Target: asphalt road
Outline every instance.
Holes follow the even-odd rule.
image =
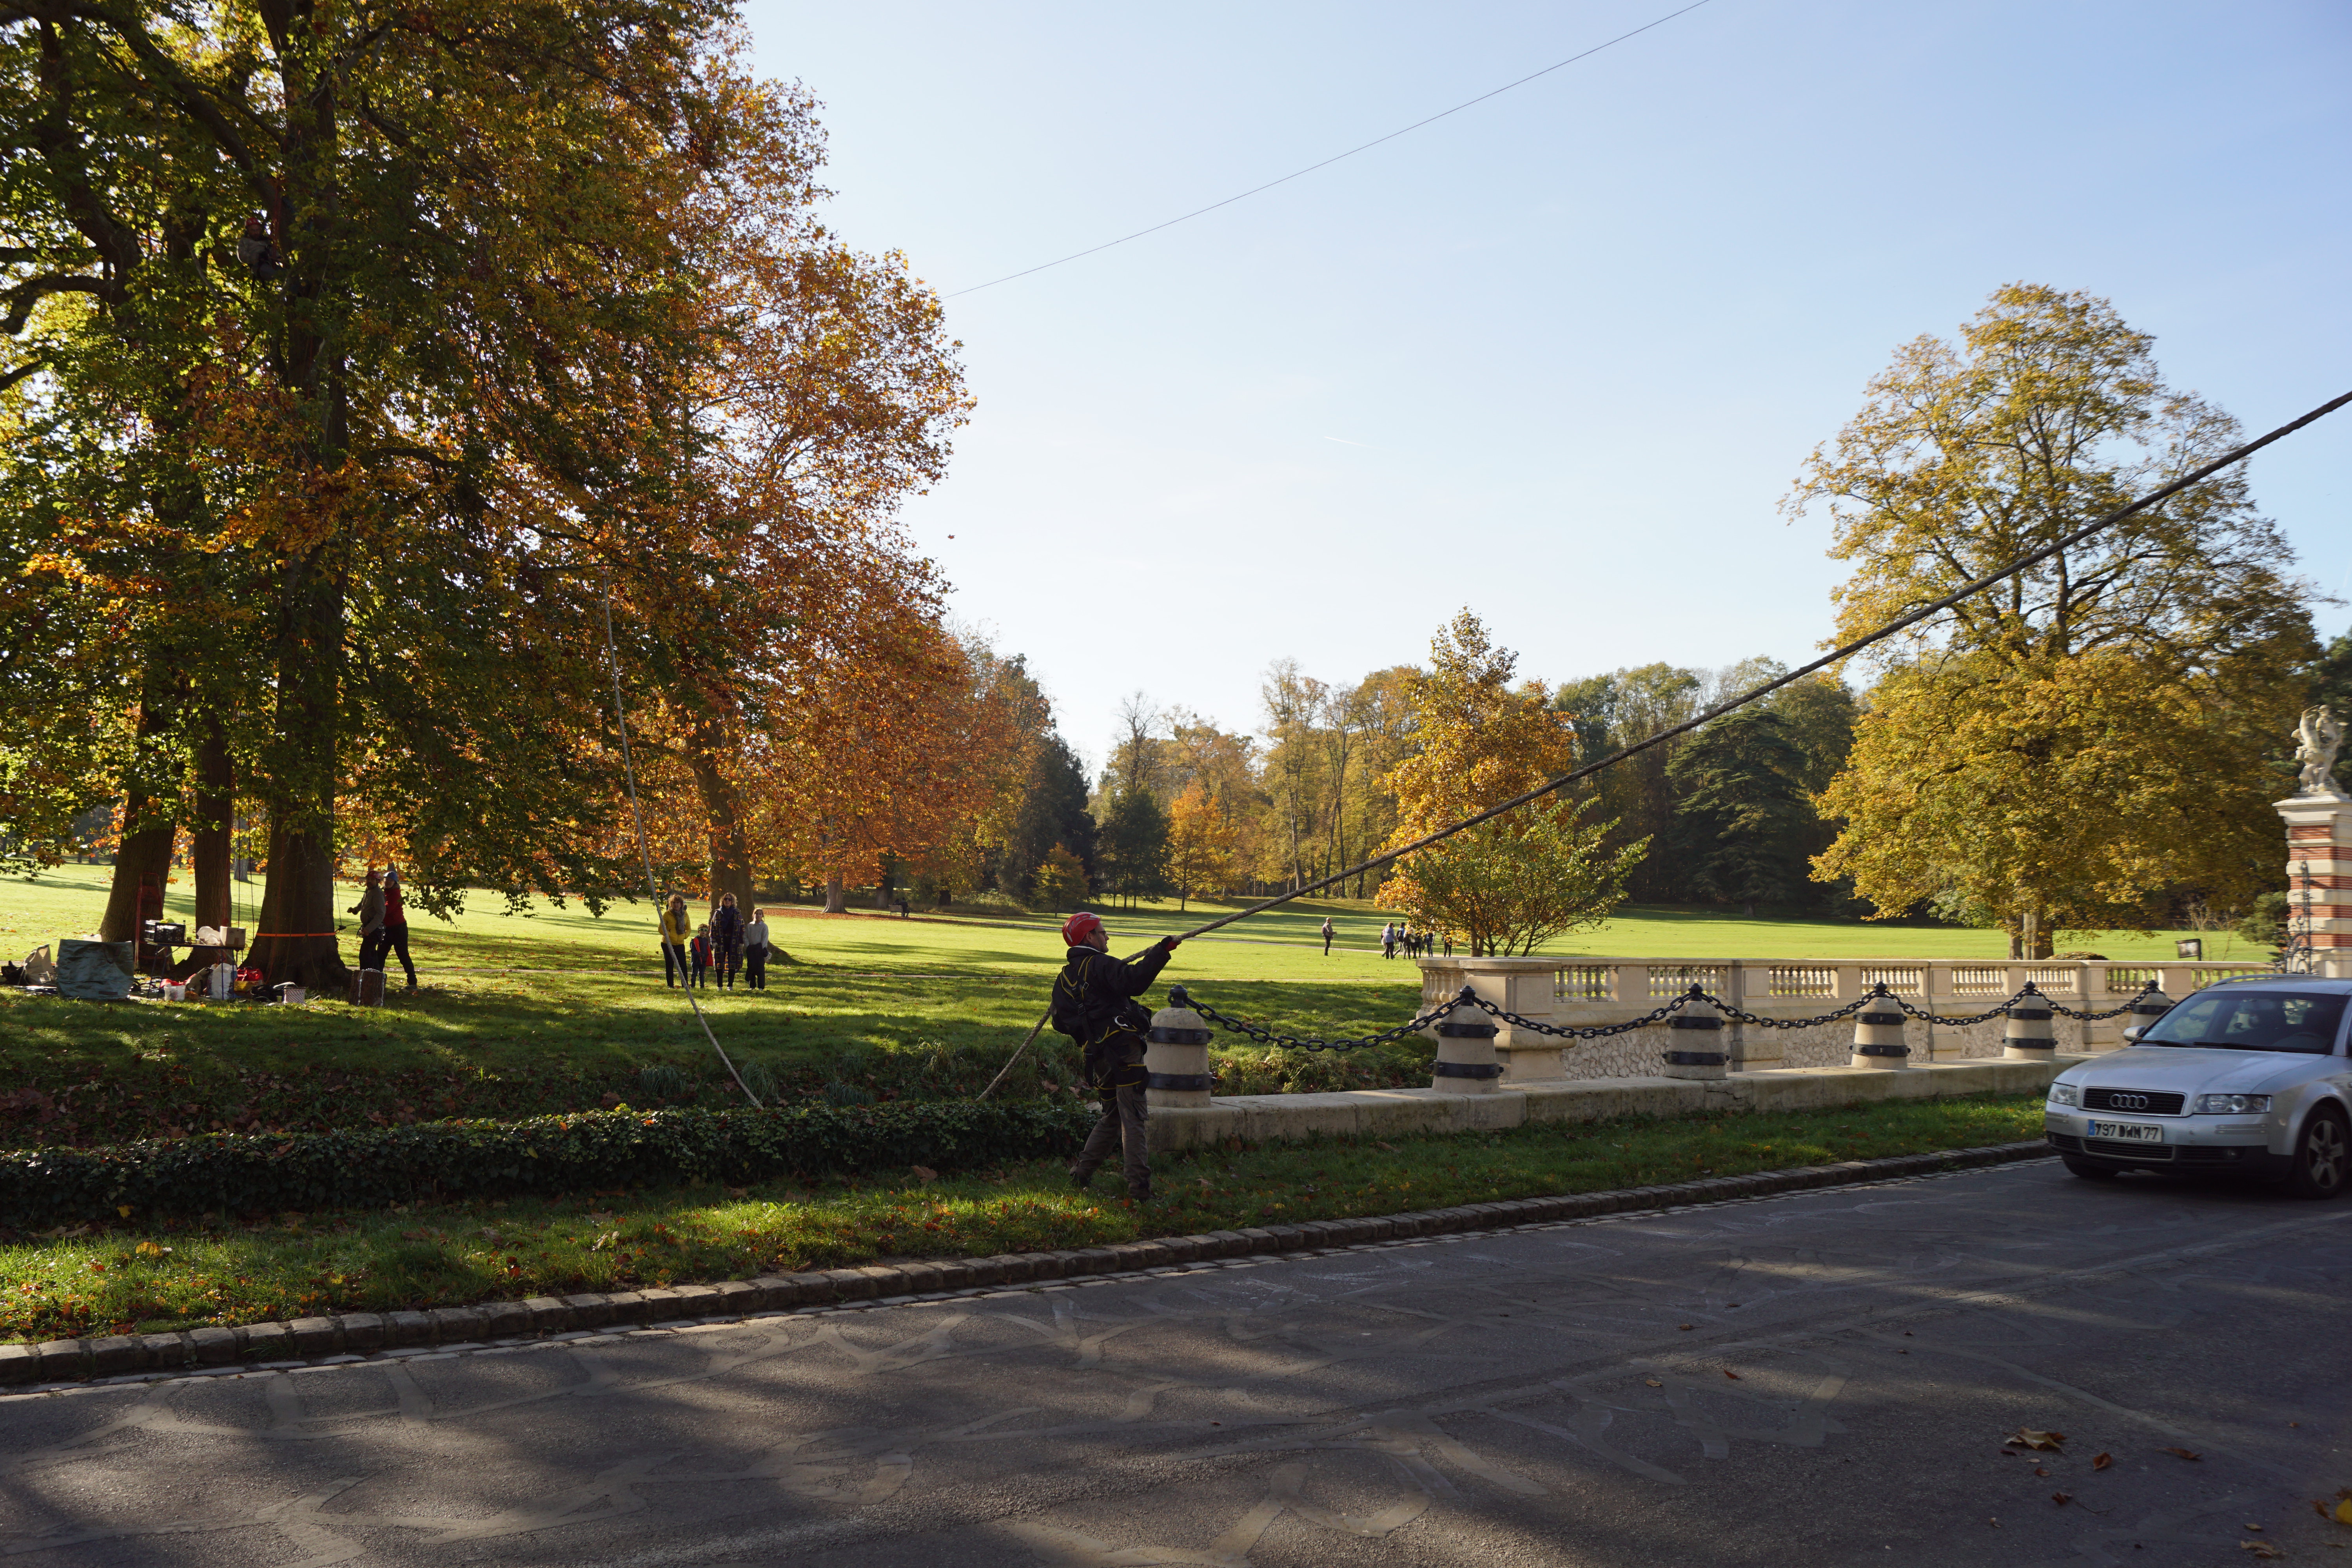
[[[2231,1186],[2084,1183],[2046,1161],[1967,1174],[1120,1280],[489,1351],[0,1400],[0,1557],[33,1564],[656,1563],[813,1565],[1445,1564],[2229,1564],[2286,1557],[2352,1568],[2352,1528],[2323,1521],[2309,1504],[2352,1485],[2352,1202],[2322,1206]],[[2021,1427],[2064,1433],[2063,1452],[2017,1454],[2002,1439]]]

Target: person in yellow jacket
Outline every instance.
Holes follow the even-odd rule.
[[[692,931],[691,920],[684,895],[674,892],[661,916],[661,933],[666,984],[674,986],[689,984],[690,977],[688,946]]]

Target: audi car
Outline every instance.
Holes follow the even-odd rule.
[[[2352,1176],[2352,1057],[2347,1057],[2352,979],[2261,974],[2223,980],[2190,994],[2144,1028],[2126,1030],[2127,1047],[2076,1063],[2056,1077],[2045,1104],[2045,1135],[2074,1174],[2106,1181],[2128,1172],[2233,1173],[2279,1182],[2305,1197],[2334,1198]]]

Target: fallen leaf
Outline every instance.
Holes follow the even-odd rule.
[[[938,1171],[920,1165],[915,1165],[911,1167],[912,1172],[923,1184],[928,1184],[938,1180]]]
[[[1383,1142],[1376,1141],[1376,1147],[1390,1152],[1398,1152],[1395,1147]]]
[[[1663,1386],[1662,1381],[1655,1379],[1644,1379],[1646,1385],[1654,1388]],[[2315,1502],[2315,1507],[2322,1507],[2323,1514],[2325,1511],[2324,1507]]]
[[[2195,1461],[2200,1459],[2201,1455],[2182,1447],[2168,1447],[2158,1450],[2176,1456],[2183,1460]]]
[[[2239,1542],[2240,1549],[2252,1553],[2259,1559],[2274,1559],[2282,1557],[2284,1553],[2267,1542],[2248,1540]]]
[[[1688,1323],[1678,1324],[1678,1329],[1682,1331],[1690,1331],[1694,1329],[1695,1325]]]
[[[2259,1533],[2263,1531],[2265,1527],[2260,1524],[2252,1522],[2245,1522],[2242,1527],[2247,1531]]]
[[[2110,1468],[2113,1462],[2111,1454],[2104,1452],[2094,1457],[2092,1460],[2092,1467],[2095,1471],[2101,1470]]]
[[[2332,1517],[2337,1522],[2347,1525],[2352,1525],[2352,1499],[2346,1499],[2338,1501],[2332,1511]]]
[[[2038,1477],[2042,1477],[2046,1478],[2050,1473],[2046,1468],[2037,1466],[2033,1473]]]
[[[2054,1504],[2064,1505],[2072,1500],[2072,1495],[2063,1491],[2052,1493],[2052,1500]]]
[[[121,1217],[128,1218],[133,1211],[131,1205],[122,1205],[118,1206],[118,1213]]]
[[[1725,1368],[1723,1375],[1727,1379],[1736,1381],[1740,1380],[1740,1374]]]
[[[2065,1438],[2065,1434],[2021,1427],[2005,1440],[2009,1446],[2041,1451],[2059,1452]]]

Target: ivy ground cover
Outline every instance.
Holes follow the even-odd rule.
[[[550,1199],[512,1198],[58,1227],[0,1243],[0,1337],[25,1342],[98,1332],[152,1331],[343,1310],[389,1310],[589,1290],[613,1290],[898,1259],[1092,1246],[1150,1237],[1612,1188],[2014,1141],[2039,1133],[2039,1097],[1985,1097],[1854,1106],[1837,1110],[1557,1125],[1385,1142],[1358,1139],[1158,1156],[1159,1201],[1136,1209],[1103,1177],[1095,1194],[1074,1192],[1058,1158],[1013,1161],[958,1174],[917,1168],[828,1184],[797,1181],[598,1191]]]

